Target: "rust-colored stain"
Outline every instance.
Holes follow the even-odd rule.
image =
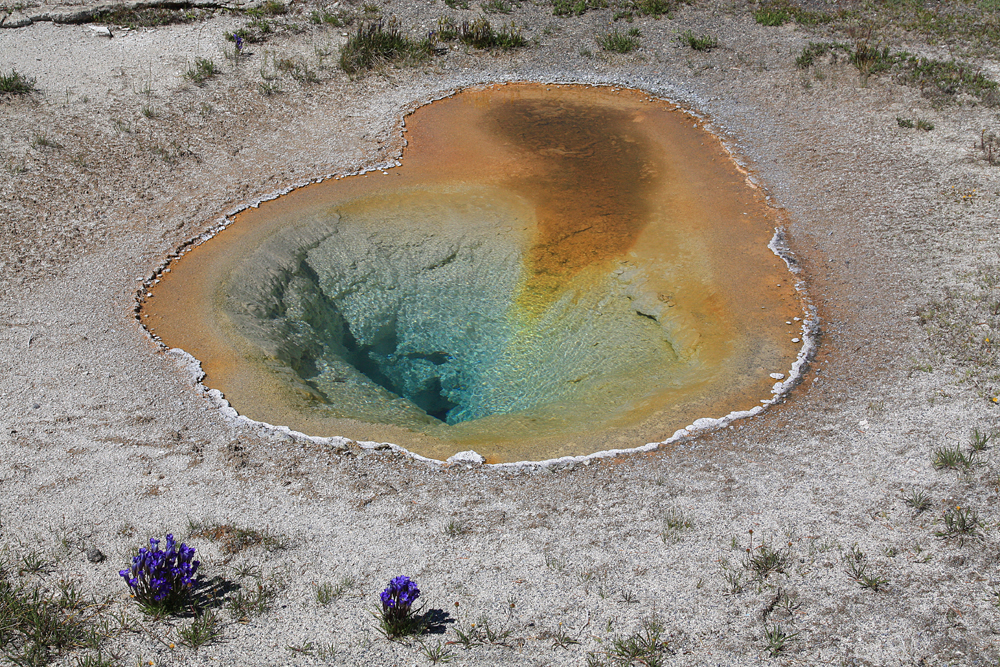
[[[665,167],[643,137],[633,113],[617,109],[549,99],[515,99],[495,105],[486,115],[488,127],[521,161],[532,166],[531,174],[511,177],[505,185],[529,198],[535,204],[538,225],[527,268],[530,275],[519,298],[522,306],[537,313],[555,299],[567,280],[586,267],[620,257],[630,250],[649,221],[649,195],[664,177]]]

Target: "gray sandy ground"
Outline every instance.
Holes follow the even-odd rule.
[[[429,665],[418,642],[389,642],[378,634],[370,612],[388,578],[405,573],[418,581],[428,608],[446,610],[456,622],[424,643],[456,641],[455,630],[483,620],[512,631],[504,645],[450,646],[454,665],[582,665],[653,616],[663,623],[667,665],[986,665],[1000,659],[998,458],[991,447],[966,474],[932,467],[934,448],[968,444],[971,431],[1000,425],[987,384],[972,381],[997,370],[946,356],[916,316],[929,303],[956,308],[956,329],[980,342],[996,334],[970,294],[998,301],[996,286],[975,287],[983,275],[997,275],[1000,170],[987,164],[973,145],[983,128],[1000,129],[996,110],[972,103],[935,107],[918,90],[875,75],[864,88],[849,64],[822,64],[822,78],[795,68],[794,57],[816,36],[792,25],[765,29],[744,6],[704,2],[662,19],[641,18],[642,48],[632,55],[603,55],[594,39],[611,21],[607,9],[561,20],[547,6],[522,3],[512,17],[537,44],[505,55],[457,48],[416,68],[389,69],[352,80],[335,68],[344,29],[301,24],[251,48],[240,64],[226,58],[223,34],[244,21],[234,16],[99,37],[88,26],[45,22],[0,31],[0,67],[36,77],[41,93],[0,102],[0,538],[12,576],[26,583],[76,581],[87,594],[113,595],[108,613],[126,613],[141,630],[113,633],[102,646],[125,664],[190,665]],[[636,87],[681,103],[706,119],[787,215],[787,233],[821,317],[820,351],[787,401],[758,416],[648,454],[519,472],[418,463],[390,450],[334,449],[228,419],[197,389],[185,367],[150,340],[133,315],[137,289],[180,245],[214,227],[222,215],[270,194],[323,175],[354,172],[398,157],[404,112],[461,86],[505,80],[576,81]],[[191,522],[263,530],[283,543],[224,554],[221,541],[192,537],[206,573],[253,592],[258,578],[277,592],[268,611],[240,622],[222,608],[222,639],[193,651],[176,638],[186,619],[145,620],[132,603],[117,571],[146,538],[171,532],[187,538]],[[317,85],[280,77],[281,95],[259,93],[264,61],[300,56],[320,74]],[[391,1],[381,9],[415,31],[432,29],[439,15],[474,16],[436,3]],[[978,511],[980,536],[966,540],[938,538],[944,513],[958,506]],[[763,543],[787,554],[785,568],[758,581],[743,565],[746,549]],[[868,571],[887,580],[879,592],[863,588],[846,570],[852,546],[864,552]],[[215,59],[223,73],[199,88],[182,77],[197,55]],[[702,54],[680,44],[676,34],[688,29],[718,35],[721,48]],[[53,563],[46,573],[17,575],[16,558],[33,551]],[[764,632],[778,623],[796,638],[771,658]],[[317,603],[317,585],[354,580],[329,606]],[[915,490],[927,493],[933,506],[920,515],[903,502]],[[894,45],[929,56],[947,55],[943,49],[912,41]],[[896,117],[929,119],[932,132],[900,128]],[[109,559],[93,565],[83,553],[97,546]],[[675,530],[667,518],[680,515],[692,526]],[[74,664],[79,651],[57,656],[57,664]],[[976,62],[996,78],[996,61]]]

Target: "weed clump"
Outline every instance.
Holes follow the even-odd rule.
[[[657,618],[650,618],[643,621],[640,627],[631,634],[613,637],[603,652],[598,653],[592,652],[587,654],[587,667],[629,667],[633,665],[661,665],[664,653],[669,649],[668,641],[664,636],[665,628]]]
[[[980,142],[975,146],[981,150],[983,158],[991,165],[996,166],[1000,160],[1000,137],[995,133],[982,130]]]
[[[943,529],[934,533],[938,537],[944,539],[958,538],[961,543],[967,539],[979,537],[980,522],[978,513],[968,508],[963,509],[960,505],[952,509],[946,510],[942,518]]]
[[[1000,90],[997,82],[984,75],[981,70],[967,63],[953,60],[945,61],[919,57],[908,56],[899,65],[896,77],[899,82],[909,86],[920,88],[923,95],[938,106],[954,102],[962,95],[974,97],[987,106],[1000,106]]]
[[[641,34],[638,28],[632,28],[622,33],[616,29],[599,37],[598,42],[602,49],[609,51],[620,53],[628,53],[637,49],[640,45]]]
[[[283,549],[289,545],[287,538],[269,531],[264,531],[248,528],[242,528],[227,524],[189,522],[190,536],[204,538],[220,543],[221,550],[224,554],[233,555],[255,546],[261,546],[268,551],[275,551]]]
[[[553,12],[554,16],[579,16],[590,10],[607,8],[608,4],[607,0],[552,0]]]
[[[807,69],[815,65],[819,59],[831,56],[836,61],[838,52],[849,53],[850,49],[848,45],[837,42],[810,42],[802,51],[796,59],[796,66],[800,69]]]
[[[718,46],[718,40],[714,36],[707,34],[698,36],[692,30],[686,30],[680,37],[680,41],[694,50],[704,52],[710,51]]]
[[[26,95],[36,90],[36,79],[22,74],[12,68],[9,74],[0,73],[0,93],[10,95]]]
[[[54,139],[53,139],[44,133],[39,133],[34,136],[31,145],[34,148],[50,148],[59,150],[63,148],[63,145]]]
[[[759,581],[765,580],[771,573],[784,573],[784,567],[790,562],[791,558],[787,552],[781,549],[776,549],[764,542],[755,548],[753,544],[753,530],[749,531],[751,540],[750,545],[745,550],[742,563],[745,570],[752,572]]]
[[[616,21],[622,19],[631,21],[635,15],[642,16],[650,16],[657,19],[665,15],[669,17],[677,7],[683,4],[691,4],[692,0],[631,0],[621,4],[613,17]]]
[[[353,22],[353,17],[344,12],[331,12],[324,9],[322,10],[313,10],[310,15],[310,22],[317,25],[330,25],[334,27],[341,27],[349,25]]]
[[[664,543],[679,541],[682,532],[690,529],[694,526],[693,521],[680,510],[676,508],[671,508],[666,513],[663,519],[663,529],[661,536]]]
[[[791,21],[807,26],[812,26],[829,23],[838,18],[845,18],[849,13],[845,10],[841,10],[835,15],[822,12],[809,11],[797,6],[788,0],[764,0],[753,12],[754,19],[758,24],[769,27],[779,27]]]
[[[510,14],[513,9],[511,5],[504,0],[488,0],[480,5],[482,9],[485,13],[491,13]]]
[[[464,21],[461,25],[457,25],[449,19],[443,18],[438,21],[438,37],[444,41],[458,41],[472,47],[482,49],[495,49],[510,50],[524,46],[526,42],[520,31],[511,23],[509,27],[494,28],[487,18],[481,18],[471,21]]]
[[[177,630],[180,642],[187,647],[196,649],[219,638],[222,633],[221,620],[213,610],[207,610],[199,615],[189,624]]]
[[[759,8],[754,11],[754,20],[761,25],[771,27],[778,27],[783,25],[793,18],[792,10],[788,2],[783,0],[771,2],[765,2]]]
[[[913,490],[908,497],[904,498],[904,502],[918,514],[923,512],[930,508],[932,502],[930,498],[925,492],[918,490]]]
[[[241,589],[227,601],[226,607],[233,619],[242,622],[260,616],[270,609],[272,603],[279,593],[278,589],[274,585],[258,582],[254,590],[246,592]]]
[[[161,7],[129,8],[121,6],[96,12],[91,19],[92,23],[116,26],[131,29],[143,27],[158,27],[168,25],[189,23],[210,18],[212,14],[211,10],[175,9]]]
[[[932,465],[937,469],[964,470],[970,470],[974,465],[973,459],[966,455],[957,445],[953,447],[942,446],[935,449],[932,455]]]
[[[866,554],[855,545],[849,553],[845,554],[844,558],[847,574],[859,584],[863,588],[878,592],[883,589],[888,582],[888,580],[878,575],[873,574],[868,571],[868,563]]]
[[[766,649],[771,657],[775,657],[786,648],[788,644],[798,636],[798,632],[789,633],[782,628],[781,624],[777,624],[765,630],[764,637],[766,644]]]
[[[194,63],[184,74],[185,78],[201,88],[208,80],[216,76],[219,72],[218,68],[212,60],[202,57],[196,57]]]
[[[86,618],[80,613],[83,603],[78,592],[73,584],[62,585],[59,597],[46,592],[41,585],[26,586],[17,584],[0,565],[0,649],[4,650],[0,655],[14,665],[46,665],[53,659],[52,652],[57,653],[76,648],[98,648],[102,637],[91,627],[92,619]]]
[[[350,36],[340,52],[340,68],[350,76],[395,62],[419,62],[428,57],[431,49],[429,40],[415,41],[404,35],[395,21],[386,22],[380,20],[360,24],[354,34]]]

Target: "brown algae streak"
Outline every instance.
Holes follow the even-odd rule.
[[[803,309],[786,266],[766,247],[781,217],[747,181],[720,143],[688,114],[638,91],[572,86],[510,84],[471,89],[419,108],[406,120],[407,145],[401,167],[310,185],[241,213],[227,229],[172,263],[143,309],[144,323],[169,346],[184,349],[202,362],[207,386],[220,390],[241,415],[314,435],[391,442],[439,460],[472,448],[492,462],[544,459],[661,442],[694,420],[752,408],[770,396],[771,373],[787,373],[799,352],[790,323]]]
[[[535,206],[538,227],[526,269],[531,273],[518,302],[532,310],[544,309],[555,298],[567,280],[586,267],[618,258],[631,248],[649,220],[649,197],[665,170],[634,121],[633,114],[620,109],[575,103],[564,99],[519,99],[506,100],[492,107],[487,117],[492,130],[516,152],[518,159],[533,165],[531,176],[514,176],[505,185],[528,197]]]

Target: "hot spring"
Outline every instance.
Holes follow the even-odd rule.
[[[143,307],[144,323],[168,346],[183,349],[201,361],[207,386],[220,390],[235,409],[247,417],[314,435],[393,443],[438,460],[472,448],[492,462],[542,459],[657,443],[695,420],[752,408],[771,396],[772,373],[788,373],[801,346],[790,323],[803,309],[786,265],[767,247],[780,220],[714,137],[687,113],[638,91],[574,86],[511,84],[468,90],[421,107],[406,119],[406,147],[399,167],[312,184],[239,214],[227,228],[173,262]]]

